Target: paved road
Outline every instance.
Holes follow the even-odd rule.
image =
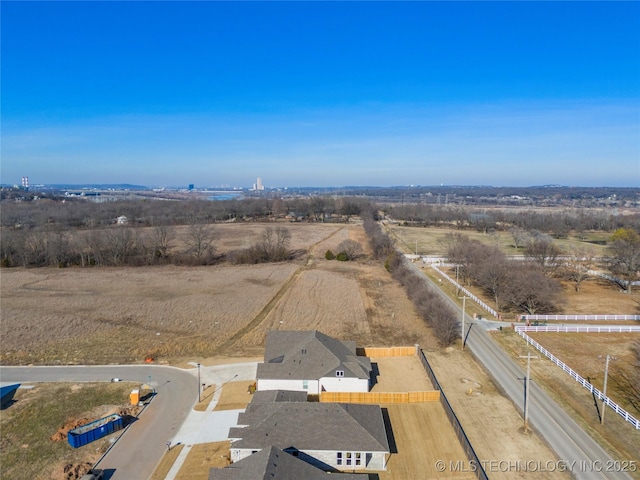
[[[540,434],[556,453],[572,470],[575,477],[582,479],[631,479],[627,473],[617,471],[620,465],[596,442],[554,401],[532,379],[529,401],[529,423]],[[466,345],[490,374],[496,383],[516,405],[520,410],[524,412],[524,381],[525,373],[486,332],[486,325],[475,324],[468,315],[465,321],[466,337]],[[458,312],[462,309],[448,297],[425,276],[426,287],[436,289]]]
[[[159,366],[115,366],[18,367],[0,367],[0,379],[4,382],[26,383],[33,382],[63,382],[108,381],[115,376],[127,381],[150,383],[156,388],[157,394],[151,403],[113,447],[105,458],[100,462],[99,467],[113,472],[108,480],[132,480],[149,478],[166,450],[166,442],[173,438],[197,400],[198,388],[195,370],[187,371],[178,368]]]

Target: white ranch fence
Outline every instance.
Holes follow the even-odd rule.
[[[499,314],[492,308],[468,290],[459,284],[452,278],[442,271],[434,263],[430,266],[439,273],[443,277],[452,284],[458,289],[463,292],[465,296],[472,299],[486,311],[490,314],[496,318],[499,318]]]
[[[576,314],[562,315],[548,315],[521,315],[520,317],[521,321],[640,321],[640,315],[603,314],[583,315]]]
[[[603,404],[608,406],[636,428],[636,430],[640,430],[640,421],[634,417],[606,396],[585,379],[537,342],[527,335],[525,331],[532,331],[533,328],[549,328],[547,327],[535,327],[515,326],[516,332],[524,339],[558,366],[599,399],[603,401]],[[562,328],[560,327],[550,327],[553,328]],[[567,329],[572,327],[563,327]]]
[[[616,333],[633,332],[640,333],[640,326],[612,325],[594,325],[590,326],[580,325],[569,326],[559,325],[548,325],[546,326],[515,326],[516,330],[521,330],[525,332],[545,332],[580,333]]]

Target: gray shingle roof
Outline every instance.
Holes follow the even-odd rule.
[[[357,356],[355,342],[342,342],[317,331],[268,331],[266,338],[264,364],[258,364],[257,379],[283,379],[314,380],[324,377],[335,377],[335,370],[343,370],[345,378],[369,379],[371,371],[371,361],[366,357]]]
[[[257,405],[265,403],[284,402],[307,402],[307,393],[303,391],[273,390],[265,390],[263,391],[256,391],[246,409],[246,411],[249,411]]]
[[[357,475],[338,473],[329,474],[271,445],[225,468],[214,468],[210,469],[208,480],[330,480],[354,480],[368,478],[368,475]]]
[[[389,446],[381,408],[377,405],[343,404],[336,403],[291,402],[287,403],[266,403],[253,406],[247,412],[239,414],[238,425],[247,425],[246,427],[230,428],[229,438],[238,439],[232,443],[231,448],[263,449],[271,445],[284,449],[292,447],[301,450],[389,452]]]

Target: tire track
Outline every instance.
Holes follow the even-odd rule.
[[[221,353],[230,353],[227,351],[248,334],[262,324],[271,312],[295,283],[303,273],[315,267],[313,260],[315,256],[314,251],[319,244],[329,239],[345,228],[341,227],[315,243],[309,249],[309,254],[305,265],[298,268],[282,286],[280,289],[255,317],[246,325],[234,333],[235,334],[223,342],[218,348]]]

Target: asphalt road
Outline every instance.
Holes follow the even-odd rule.
[[[570,417],[565,411],[540,388],[532,377],[530,384],[529,409],[529,423],[544,439],[564,462],[576,478],[588,480],[595,479],[631,479],[625,471],[620,471],[624,465],[617,462],[574,421]],[[486,332],[485,328],[479,323],[475,324],[469,316],[465,317],[466,345],[489,373],[494,381],[522,412],[524,412],[524,383],[525,373]],[[456,311],[461,311],[460,307],[448,297],[425,276],[425,287],[437,290]],[[623,459],[630,461],[638,459]],[[522,458],[526,458],[525,451]]]
[[[166,450],[166,442],[173,438],[197,400],[198,388],[195,372],[171,367],[147,365],[143,366],[113,366],[18,367],[0,367],[0,379],[4,382],[26,383],[35,382],[81,382],[110,381],[114,376],[126,381],[149,383],[156,389],[157,393],[152,401],[136,421],[131,424],[125,435],[121,436],[97,467],[108,470],[110,480],[141,480],[149,478]]]

